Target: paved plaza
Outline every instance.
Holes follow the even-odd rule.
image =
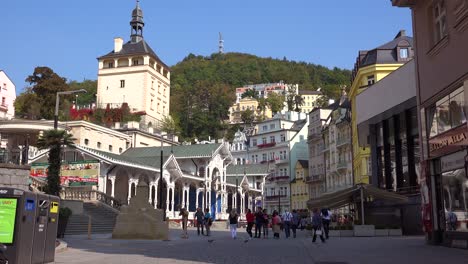
[[[468,263],[468,250],[463,250],[425,245],[423,237],[371,238],[331,238],[323,245],[320,241],[313,245],[307,231],[300,231],[296,239],[285,239],[283,235],[281,240],[265,239],[255,239],[245,242],[247,235],[242,229],[237,240],[233,240],[229,237],[230,233],[226,230],[220,230],[212,231],[212,237],[197,236],[195,230],[190,230],[188,239],[179,239],[180,230],[171,229],[171,241],[114,240],[110,239],[110,235],[95,235],[92,240],[87,240],[85,236],[73,236],[65,239],[69,247],[66,251],[56,254],[56,263],[129,263],[133,264],[148,263],[267,263],[351,264],[378,263],[398,264],[411,263],[435,264],[446,263],[454,264]]]

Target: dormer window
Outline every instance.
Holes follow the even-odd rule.
[[[375,83],[375,79],[374,75],[371,75],[367,77],[367,85],[373,85]]]
[[[399,54],[401,59],[407,59],[409,56],[408,48],[400,48],[400,50]]]
[[[140,65],[140,61],[138,59],[134,59],[132,64],[134,65],[132,66],[136,66]]]

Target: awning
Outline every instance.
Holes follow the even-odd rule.
[[[326,194],[322,196],[317,199],[310,199],[307,203],[308,209],[321,208],[335,208],[359,201],[361,194],[361,188],[365,197],[371,197],[376,199],[380,199],[392,201],[399,203],[403,203],[408,202],[408,198],[405,196],[384,190],[378,188],[372,185],[366,184],[359,184],[352,187],[331,193]]]

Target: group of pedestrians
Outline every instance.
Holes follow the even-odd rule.
[[[296,239],[297,233],[297,228],[303,230],[307,224],[306,218],[301,217],[295,209],[291,213],[287,210],[281,215],[275,210],[270,216],[265,209],[258,207],[254,214],[249,208],[246,215],[247,225],[246,230],[249,236],[248,240],[255,238],[262,238],[267,239],[269,236],[269,229],[271,226],[274,239],[279,239],[281,231],[284,230],[285,238],[290,238],[292,233],[292,237]],[[315,242],[318,236],[323,243],[329,238],[329,228],[332,212],[327,208],[321,210],[317,209],[313,210],[310,222],[312,227],[313,235],[312,242]],[[198,207],[193,219],[196,224],[198,235],[203,235],[210,236],[210,231],[213,220],[208,208],[203,211]],[[228,221],[232,239],[237,239],[237,229],[239,225],[239,215],[234,208],[229,214]],[[187,210],[182,209],[180,215],[182,216],[183,238],[188,238],[187,231],[188,214]],[[251,232],[254,227],[256,232]]]

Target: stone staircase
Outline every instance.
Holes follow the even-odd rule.
[[[76,215],[72,215],[69,220],[65,233],[65,236],[70,235],[78,235],[87,234],[88,230],[88,226],[89,216],[91,216],[91,221],[92,227],[91,232],[92,234],[107,233],[112,233],[118,213],[104,205],[98,202],[83,202],[83,214]]]

